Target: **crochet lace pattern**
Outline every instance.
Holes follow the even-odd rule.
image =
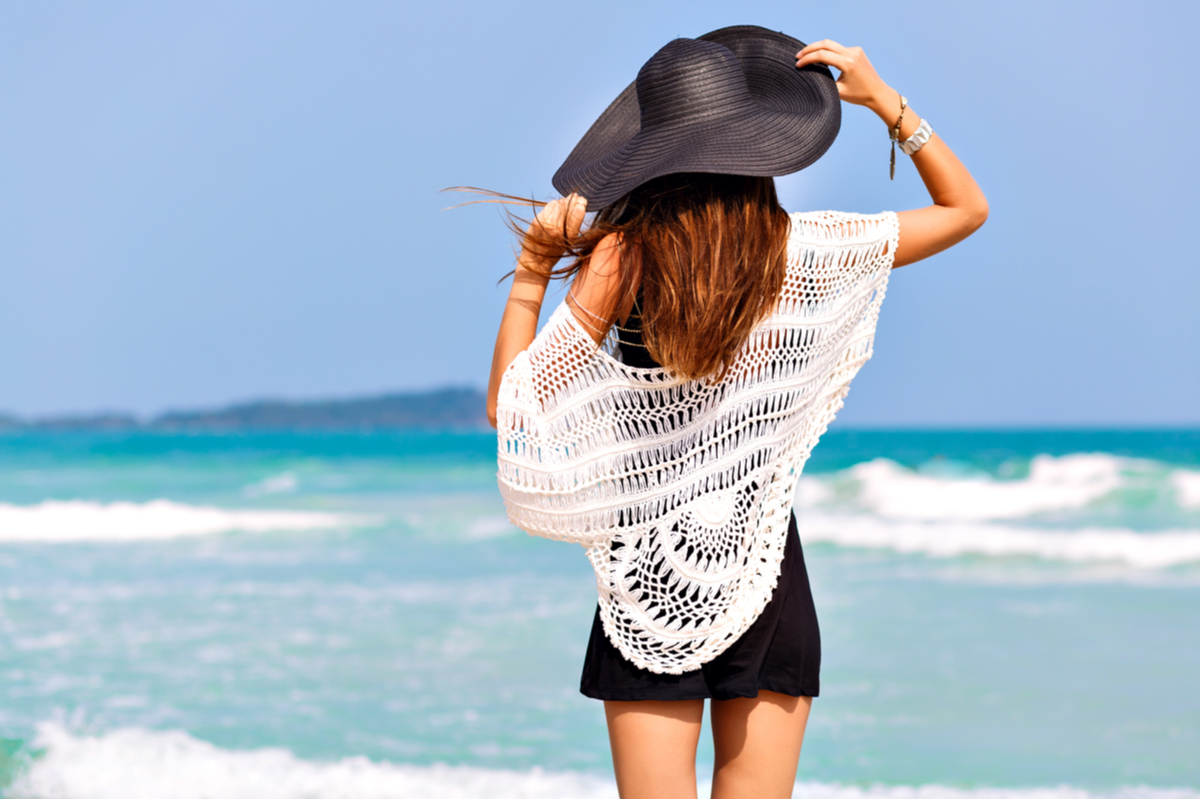
[[[723,652],[754,622],[772,596],[779,574],[797,479],[810,452],[842,405],[852,379],[871,355],[874,332],[899,236],[896,214],[860,215],[834,211],[791,214],[787,275],[778,306],[754,330],[723,379],[683,380],[666,370],[626,366],[593,340],[562,302],[528,349],[519,354],[503,375],[498,402],[498,481],[510,521],[530,534],[584,545],[597,577],[601,617],[606,634],[627,660],[651,672],[677,674],[694,670]]]

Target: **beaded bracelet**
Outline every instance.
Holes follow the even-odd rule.
[[[902,95],[900,95],[901,110],[898,118],[890,133],[889,137],[891,141],[890,167],[889,168],[890,180],[894,180],[895,166],[895,156],[896,144],[899,140],[901,125],[907,105],[907,99]]]

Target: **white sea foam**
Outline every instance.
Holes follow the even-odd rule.
[[[503,514],[494,516],[482,517],[472,522],[466,531],[467,538],[475,540],[488,539],[520,533]]]
[[[1094,528],[1055,530],[1019,527],[992,523],[897,521],[862,515],[831,514],[805,509],[798,515],[800,535],[804,542],[827,542],[847,547],[877,548],[942,557],[969,555],[1002,556],[1029,556],[1048,560],[1072,562],[1117,562],[1140,568],[1156,569],[1200,561],[1200,530],[1180,530],[1157,533],[1140,533],[1126,529]]]
[[[795,505],[799,508],[805,508],[814,507],[834,499],[835,494],[828,484],[821,479],[807,476],[802,476],[797,483],[795,497]]]
[[[44,750],[6,791],[6,795],[26,797],[165,798],[212,797],[310,798],[377,797],[404,798],[594,798],[618,796],[611,778],[577,772],[497,770],[463,766],[418,766],[372,761],[360,756],[325,762],[300,759],[285,749],[228,750],[199,740],[182,731],[155,731],[127,728],[99,735],[79,735],[54,722],[40,724],[34,745]],[[918,786],[876,784],[864,787],[843,784],[800,781],[794,786],[794,797],[857,798],[1082,798],[1090,795],[1075,787],[1019,788],[989,787],[966,789],[933,784]],[[1197,797],[1195,790],[1138,786],[1104,792],[1105,797]]]
[[[319,512],[275,510],[233,510],[207,506],[192,506],[165,500],[156,500],[145,503],[116,502],[107,504],[87,501],[47,501],[31,506],[0,504],[0,542],[63,542],[161,540],[237,531],[253,532],[339,528],[369,522],[367,517]]]
[[[173,798],[210,797],[307,798],[500,798],[617,797],[615,784],[606,778],[573,772],[493,770],[460,766],[414,766],[371,761],[359,756],[326,763],[304,760],[279,747],[238,751],[219,748],[181,731],[156,731],[128,728],[97,736],[76,735],[58,723],[41,724],[34,745],[47,751],[7,790],[7,795],[20,797]]]
[[[295,492],[299,484],[297,477],[292,472],[285,472],[278,475],[268,477],[256,483],[246,486],[243,490],[244,494],[251,497],[273,494],[288,493]]]
[[[1121,460],[1104,454],[1057,456],[1039,455],[1032,460],[1028,479],[1006,481],[983,476],[975,478],[950,478],[922,475],[883,458],[856,465],[842,474],[858,483],[857,502],[861,507],[892,519],[963,521],[1018,518],[1042,512],[1081,508],[1105,496],[1121,485]]]
[[[794,787],[792,798],[832,798],[852,800],[859,798],[927,798],[931,799],[948,798],[952,799],[987,798],[1087,798],[1095,796],[1109,798],[1194,798],[1198,796],[1196,790],[1188,788],[1137,786],[1124,786],[1095,795],[1081,789],[1067,785],[1034,788],[988,787],[969,789],[937,784],[928,784],[915,786],[876,784],[865,787],[813,782],[798,782]]]
[[[1176,470],[1171,473],[1171,482],[1175,491],[1176,502],[1181,508],[1200,509],[1200,472],[1184,470]]]

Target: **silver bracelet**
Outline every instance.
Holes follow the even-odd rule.
[[[910,156],[918,152],[929,140],[934,133],[926,120],[923,117],[919,126],[913,135],[899,143],[900,150]]]

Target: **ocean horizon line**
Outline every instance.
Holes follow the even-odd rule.
[[[492,430],[485,415],[486,393],[478,387],[457,384],[427,389],[374,392],[348,396],[301,399],[262,397],[209,406],[174,408],[147,414],[112,409],[32,415],[0,412],[0,435],[14,433],[60,432],[145,432],[149,433],[196,432],[360,432],[413,430],[455,432],[486,432]],[[967,422],[833,422],[829,433],[1031,434],[1044,433],[1191,433],[1200,431],[1200,419],[1194,421],[1088,422],[1011,422],[989,421]]]
[[[171,409],[148,415],[112,410],[31,416],[0,413],[0,433],[47,432],[175,432],[357,430],[484,430],[488,428],[485,410],[486,394],[478,388],[460,385],[413,391],[384,392],[337,398],[295,399],[264,398],[245,400],[222,405],[192,409]]]

